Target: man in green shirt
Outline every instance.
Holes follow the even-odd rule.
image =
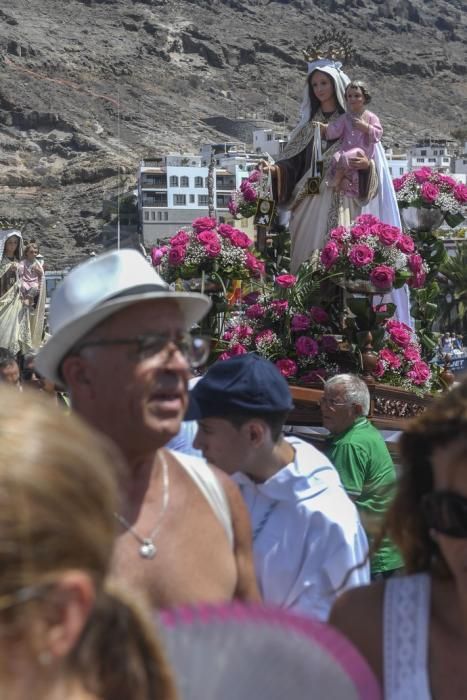
[[[344,488],[355,503],[358,509],[371,544],[371,537],[367,530],[377,531],[392,498],[396,477],[394,465],[382,436],[367,418],[370,406],[370,396],[367,386],[359,377],[349,374],[342,374],[331,378],[325,385],[321,406],[323,425],[331,432],[327,453],[340,475]],[[403,566],[400,555],[390,540],[385,539],[371,561],[371,571],[373,578],[387,578]]]

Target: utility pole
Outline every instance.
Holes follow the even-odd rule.
[[[215,157],[214,150],[211,146],[211,152],[209,165],[208,170],[208,216],[215,219],[214,189],[215,167]]]

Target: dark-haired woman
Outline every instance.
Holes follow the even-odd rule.
[[[411,423],[400,442],[403,470],[397,495],[388,514],[385,531],[399,547],[406,564],[407,575],[344,593],[337,601],[331,615],[331,622],[355,644],[367,659],[384,686],[386,700],[464,700],[467,696],[467,381],[431,404],[426,412]]]

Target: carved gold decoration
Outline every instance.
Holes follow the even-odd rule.
[[[331,29],[332,30],[326,30],[314,37],[312,42],[303,52],[304,57],[307,62],[311,62],[322,59],[327,59],[335,61],[339,61],[343,64],[350,62],[353,52],[352,39],[343,32]]]

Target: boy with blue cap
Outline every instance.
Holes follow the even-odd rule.
[[[191,391],[187,419],[198,419],[198,431],[193,445],[202,451],[205,458],[231,475],[240,487],[251,516],[256,574],[265,602],[324,620],[328,618],[331,606],[344,581],[346,588],[367,583],[369,579],[368,566],[360,566],[367,556],[367,541],[355,507],[345,492],[335,469],[326,457],[313,446],[295,437],[283,437],[282,428],[293,403],[287,382],[272,363],[254,354],[248,354],[215,363]]]

